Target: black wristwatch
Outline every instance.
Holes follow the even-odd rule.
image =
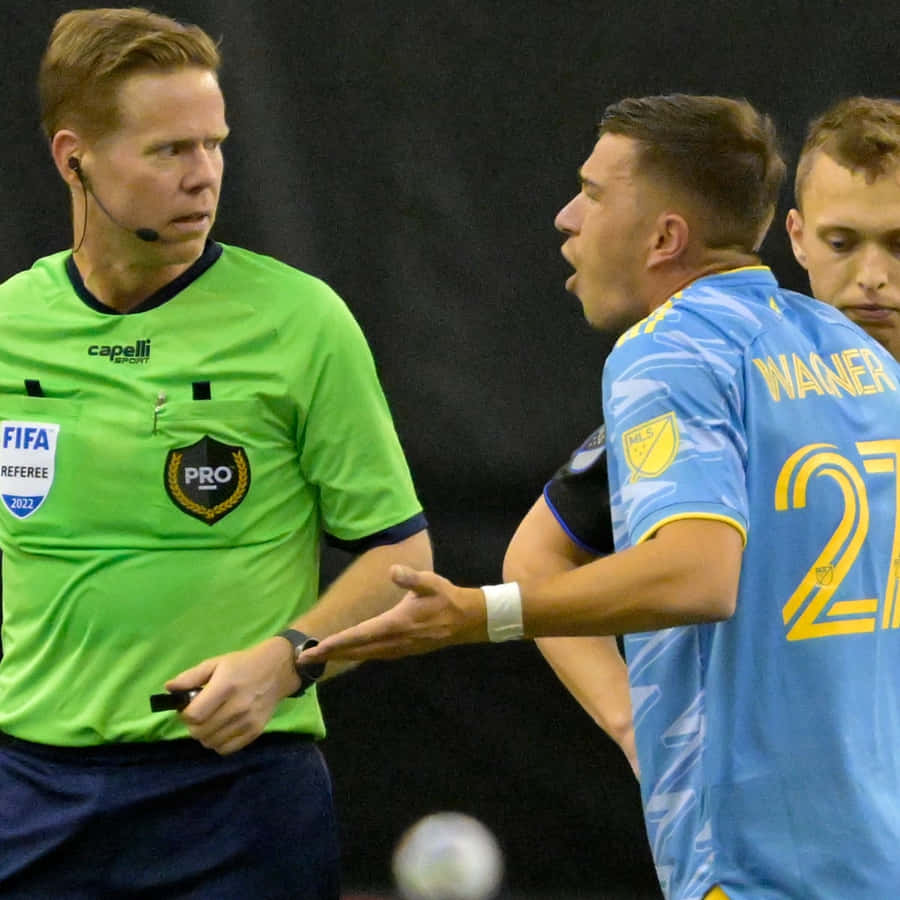
[[[277,635],[287,639],[293,647],[293,659],[295,670],[300,679],[300,686],[290,697],[299,697],[321,676],[325,668],[326,663],[304,664],[299,661],[302,652],[319,644],[319,641],[295,629],[286,629]]]

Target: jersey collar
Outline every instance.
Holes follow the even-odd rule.
[[[719,283],[726,279],[729,283],[766,282],[778,286],[774,275],[768,266],[761,264],[755,264],[708,274],[693,282],[690,287],[715,280]]]
[[[121,312],[102,303],[87,289],[71,254],[67,258],[65,263],[67,274],[76,293],[87,306],[98,312],[110,315],[129,315],[147,311],[162,305],[182,291],[213,265],[222,254],[223,246],[208,238],[203,253],[185,272],[144,300],[137,306],[125,312]]]

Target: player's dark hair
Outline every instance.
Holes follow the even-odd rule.
[[[198,26],[182,24],[168,17],[140,8],[101,8],[69,11],[57,19],[41,62],[38,81],[42,128],[49,139],[62,128],[69,127],[96,138],[115,129],[118,122],[117,91],[124,78],[139,71],[164,72],[186,66],[195,66],[217,73],[222,62],[216,43]]]
[[[862,171],[869,183],[900,164],[900,100],[856,96],[841,100],[811,122],[798,162],[794,186],[797,205],[800,206],[804,183],[810,172],[816,154],[821,150],[840,165],[854,172]]]
[[[599,128],[600,133],[618,134],[635,140],[639,146],[637,168],[641,174],[662,178],[675,189],[686,192],[699,206],[702,213],[701,232],[706,245],[713,248],[736,247],[748,252],[755,252],[773,215],[786,168],[778,148],[775,128],[771,118],[760,113],[746,100],[715,96],[673,95],[628,98],[610,106],[604,111]]]

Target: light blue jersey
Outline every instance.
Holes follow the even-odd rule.
[[[667,522],[696,516],[729,522],[746,537],[736,614],[726,622],[631,635],[626,640],[647,831],[663,890],[670,900],[699,900],[716,884],[735,900],[880,900],[900,894],[900,381],[900,365],[853,323],[825,304],[779,288],[768,269],[758,266],[710,276],[695,282],[623,335],[605,364],[604,386],[613,522],[617,550],[645,541]]]

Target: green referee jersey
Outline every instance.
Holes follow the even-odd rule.
[[[365,339],[344,303],[321,281],[267,257],[210,242],[202,258],[177,281],[128,316],[102,308],[83,288],[68,251],[45,258],[0,286],[0,537],[3,551],[3,652],[0,668],[0,730],[26,740],[61,745],[170,739],[188,734],[176,715],[151,713],[147,698],[178,672],[211,656],[248,647],[277,632],[317,600],[319,543],[323,532],[349,547],[365,547],[367,538],[390,542],[422,529],[424,520]],[[268,729],[325,734],[315,692],[280,703]]]

